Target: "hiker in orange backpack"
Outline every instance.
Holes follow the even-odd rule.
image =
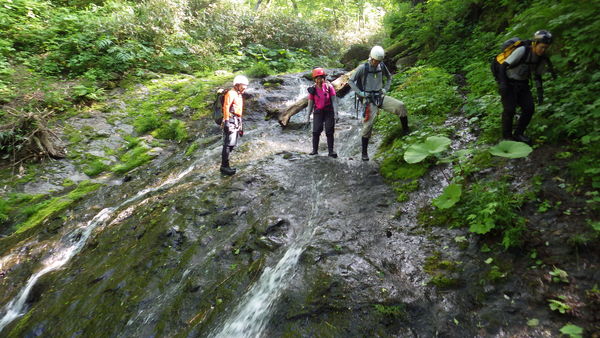
[[[316,68],[312,70],[312,75],[315,85],[308,88],[308,122],[310,122],[310,116],[313,111],[312,145],[312,151],[309,155],[316,155],[318,152],[319,141],[320,135],[324,128],[327,140],[328,156],[335,158],[339,157],[334,150],[334,131],[335,123],[338,118],[338,101],[334,87],[326,81],[326,71],[322,68]]]
[[[494,61],[498,66],[495,72],[503,107],[502,120],[502,138],[510,140],[514,140],[531,144],[531,139],[524,135],[525,130],[530,122],[534,113],[534,103],[529,82],[532,74],[536,83],[538,104],[543,103],[543,94],[542,77],[547,65],[554,76],[550,59],[544,55],[552,42],[552,34],[545,30],[539,30],[534,35],[532,40],[520,41],[517,37],[505,42],[503,53],[499,54]],[[521,114],[513,134],[513,119],[518,105],[521,109]],[[505,46],[513,40],[512,45]]]
[[[222,108],[223,116],[223,120],[222,125],[224,138],[223,139],[222,158],[220,172],[225,175],[233,175],[236,173],[236,169],[230,167],[229,156],[231,152],[236,145],[239,137],[243,135],[242,112],[243,114],[243,99],[242,95],[246,89],[249,83],[248,79],[245,76],[239,75],[233,79],[233,87],[225,94],[224,101]]]

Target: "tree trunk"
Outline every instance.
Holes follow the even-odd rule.
[[[280,125],[283,127],[287,126],[288,122],[291,117],[304,109],[308,104],[308,100],[307,96],[297,101],[287,108],[286,110],[279,114],[278,120]],[[353,70],[342,75],[335,80],[331,83],[336,91],[338,97],[342,97],[349,92],[349,86],[347,83],[354,70]]]

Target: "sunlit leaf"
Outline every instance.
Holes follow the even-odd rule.
[[[497,145],[489,149],[489,151],[492,155],[509,158],[520,158],[528,156],[533,150],[530,146],[522,142],[508,141],[502,141]]]
[[[404,155],[404,159],[406,162],[411,164],[420,162],[421,161],[426,158],[429,154],[429,152],[425,145],[421,143],[417,143],[410,146],[407,150]]]
[[[460,199],[462,191],[462,185],[458,184],[449,184],[445,189],[443,193],[432,201],[433,205],[441,209],[446,209],[451,207],[455,205]]]
[[[582,328],[576,325],[571,324],[567,324],[560,329],[560,332],[567,335],[572,338],[577,338],[582,337],[583,332]]]
[[[417,163],[425,159],[427,156],[441,152],[447,149],[451,142],[451,140],[445,137],[441,136],[429,136],[424,143],[417,143],[410,146],[404,154],[404,158],[407,163]]]
[[[441,152],[447,149],[451,142],[451,140],[446,137],[440,136],[431,136],[426,139],[426,140],[424,144],[430,154],[433,154]]]

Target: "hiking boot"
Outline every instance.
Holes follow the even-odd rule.
[[[318,154],[318,150],[320,134],[314,133],[313,132],[312,141],[312,152],[308,154],[311,155],[316,155]]]
[[[228,167],[221,166],[220,168],[220,172],[225,175],[230,176],[235,174],[237,169]]]
[[[333,152],[331,152],[327,155],[330,157],[334,158],[338,158],[338,157],[337,153]]]
[[[408,120],[407,116],[402,116],[404,117],[400,117],[402,127],[402,131],[401,135],[404,136],[408,135],[410,133],[410,129],[408,125]]]
[[[362,150],[362,160],[365,161],[369,161],[368,152],[368,144],[369,138],[364,137],[363,136],[361,140]]]
[[[532,145],[532,142],[530,138],[522,134],[518,135],[514,135],[513,139],[516,141],[525,143],[529,145]]]

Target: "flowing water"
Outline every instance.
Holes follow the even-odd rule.
[[[320,199],[319,188],[323,187],[323,181],[328,177],[324,177],[320,182],[312,181],[311,186],[313,202],[308,213],[308,219],[301,234],[297,236],[274,268],[267,267],[257,282],[244,297],[231,316],[223,325],[219,332],[210,335],[214,337],[252,337],[259,336],[266,326],[274,304],[291,279],[295,276],[294,270],[300,256],[307,244],[309,244],[319,222],[319,211]]]
[[[398,204],[392,190],[380,177],[376,163],[359,161],[360,123],[354,116],[352,94],[341,101],[341,120],[336,127],[336,149],[341,158],[306,155],[310,150],[310,131],[304,127],[305,111],[293,117],[288,128],[283,131],[274,120],[264,121],[264,111],[273,106],[284,106],[304,95],[309,82],[296,75],[285,75],[282,86],[270,90],[254,83],[249,90],[253,95],[246,118],[244,139],[232,155],[232,164],[240,169],[234,177],[223,177],[218,174],[221,140],[210,136],[191,159],[177,153],[169,160],[137,172],[130,183],[102,188],[95,196],[83,202],[72,217],[52,221],[56,230],[42,232],[1,249],[0,272],[4,272],[0,333],[9,335],[112,336],[172,336],[263,337],[287,335],[318,336],[386,335],[390,336],[454,334],[475,328],[465,319],[462,329],[449,326],[460,304],[455,293],[437,294],[426,284],[429,276],[421,268],[427,256],[443,247],[451,258],[459,255],[446,247],[451,236],[417,232],[417,212],[442,190],[452,172],[450,167],[435,168],[419,181],[422,188],[411,195],[410,202]],[[456,138],[452,146],[458,148],[471,137],[467,133]],[[454,117],[447,124],[460,125],[465,121]],[[321,149],[326,145],[322,136]]]
[[[176,183],[193,169],[193,165],[174,177],[169,178],[156,187],[144,189],[135,196],[125,201],[120,205],[103,209],[86,224],[80,224],[71,232],[66,237],[65,244],[61,243],[50,256],[41,263],[41,270],[32,275],[18,295],[7,304],[3,310],[4,315],[0,321],[0,332],[11,322],[24,314],[26,300],[37,281],[44,275],[60,268],[69,262],[71,258],[77,254],[86,243],[93,231],[112,217],[115,211],[140,199],[153,192]]]

